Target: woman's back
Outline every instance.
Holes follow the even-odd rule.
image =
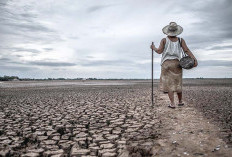
[[[181,58],[181,49],[179,41],[177,37],[176,38],[172,38],[166,37],[165,45],[162,55],[161,62],[161,66],[165,60],[170,59],[176,59],[180,60]]]

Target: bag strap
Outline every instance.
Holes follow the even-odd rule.
[[[184,52],[184,51],[182,47],[182,41],[178,36],[178,39],[180,46],[182,50],[181,50],[183,58],[184,57],[188,55]]]

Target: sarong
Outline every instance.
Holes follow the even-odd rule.
[[[182,92],[182,69],[179,65],[179,60],[175,59],[170,59],[172,60],[168,60],[164,61],[161,67],[160,85],[160,90],[166,93],[170,91],[180,93]]]

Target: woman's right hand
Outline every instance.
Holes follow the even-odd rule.
[[[150,47],[152,50],[155,50],[155,45],[152,44]]]

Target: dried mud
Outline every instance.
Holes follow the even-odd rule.
[[[184,97],[187,102],[192,106],[197,108],[199,110],[198,111],[202,112],[205,117],[213,123],[219,126],[220,127],[221,137],[226,141],[228,145],[232,147],[232,80],[230,79],[221,79],[223,80],[217,79],[213,80],[201,80],[190,83],[186,83],[185,87],[184,88]]]
[[[165,130],[159,114],[155,108],[151,104],[150,82],[146,81],[141,81],[129,82],[128,84],[125,82],[102,83],[98,85],[96,82],[87,86],[74,82],[70,83],[64,82],[59,86],[60,82],[56,82],[50,86],[47,82],[45,87],[40,81],[38,87],[36,82],[27,86],[22,83],[8,83],[6,87],[2,86],[0,93],[0,156],[85,156],[118,156],[123,153],[123,150],[128,150],[130,156],[152,156],[152,146],[156,145],[155,141],[161,139]],[[232,125],[231,120],[231,106],[232,82],[229,78],[225,80],[185,80],[184,91],[184,97],[188,105],[195,107],[216,125],[220,126],[223,139],[229,144],[231,143],[231,129]],[[155,99],[158,99],[157,86],[157,80],[155,86]],[[15,87],[14,84],[20,84]]]
[[[73,86],[47,87],[26,88],[22,87],[18,88],[7,88],[1,89],[0,100],[1,98],[0,113],[0,147],[2,156],[83,156],[87,155],[92,156],[117,156],[129,142],[138,143],[151,142],[159,136],[158,130],[160,123],[156,117],[155,111],[150,104],[149,85],[136,85],[122,86]]]

